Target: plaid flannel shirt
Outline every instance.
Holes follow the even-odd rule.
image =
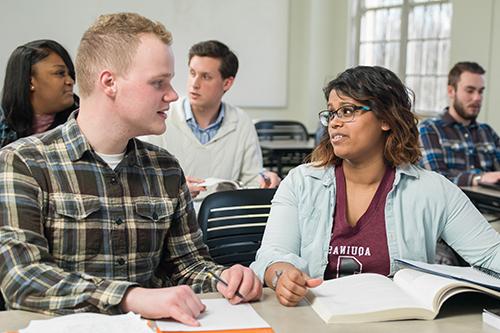
[[[0,148],[5,146],[10,143],[14,141],[18,138],[17,133],[13,130],[7,125],[5,117],[4,112],[1,106],[0,107]]]
[[[454,120],[446,108],[444,113],[440,118],[427,119],[419,124],[420,141],[423,148],[422,153],[423,157],[419,165],[442,174],[459,186],[470,186],[474,176],[487,172],[500,170],[500,138],[489,125],[473,121],[467,126]]]
[[[0,287],[8,308],[60,314],[89,311],[113,314],[121,312],[119,305],[128,287],[135,285],[151,288],[172,286],[182,284],[191,285],[195,292],[215,291],[216,283],[202,271],[205,266],[220,274],[223,268],[213,263],[203,242],[183,173],[177,161],[166,151],[135,139],[130,140],[124,158],[114,171],[94,152],[78,127],[74,113],[66,124],[44,134],[21,139],[0,151]]]

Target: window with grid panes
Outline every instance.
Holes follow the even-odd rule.
[[[354,2],[354,24],[356,32],[353,37],[354,47],[353,63],[361,65],[379,65],[390,69],[396,73],[415,94],[415,111],[422,116],[430,116],[440,112],[448,104],[446,92],[449,66],[450,33],[452,10],[452,5],[450,1],[435,0],[359,0]]]

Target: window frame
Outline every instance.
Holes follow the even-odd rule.
[[[399,58],[396,75],[406,84],[407,80],[407,76],[420,77],[432,77],[436,79],[440,78],[445,74],[437,73],[412,73],[407,75],[407,56],[409,33],[409,20],[410,14],[415,7],[430,5],[444,5],[449,4],[453,7],[452,0],[431,0],[427,1],[401,0],[401,4],[396,4],[372,7],[367,8],[363,6],[364,0],[351,1],[350,13],[351,21],[351,42],[352,48],[349,57],[352,66],[360,65],[361,33],[361,23],[363,15],[370,11],[395,9],[396,8],[401,9],[400,37],[399,40]],[[442,110],[417,110],[415,105],[416,113],[422,116],[434,116]],[[435,40],[435,38],[418,37],[411,41],[424,41]],[[448,38],[440,38],[436,40],[448,40],[451,44],[451,31]],[[450,56],[448,49],[448,60]]]

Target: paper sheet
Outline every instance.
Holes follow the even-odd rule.
[[[257,313],[250,304],[245,303],[243,304],[233,305],[224,299],[203,299],[202,301],[206,306],[206,310],[196,319],[200,322],[201,326],[197,327],[192,327],[170,320],[166,320],[156,321],[157,327],[162,331],[183,331],[190,332],[201,331],[238,329],[257,328],[268,328],[270,327]]]
[[[95,333],[152,333],[153,331],[147,326],[147,322],[141,319],[139,315],[129,312],[128,314],[120,315],[107,315],[95,313],[82,313],[63,316],[45,320],[32,320],[27,328],[18,331],[21,333],[37,333],[41,332],[62,333],[86,333],[90,332]]]

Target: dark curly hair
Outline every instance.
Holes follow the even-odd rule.
[[[386,133],[384,153],[385,162],[392,166],[397,166],[408,163],[416,163],[421,157],[421,151],[419,145],[417,124],[418,120],[416,116],[412,111],[412,102],[414,95],[412,91],[408,89],[394,73],[385,68],[377,66],[359,66],[348,69],[329,82],[323,90],[327,101],[332,90],[345,96],[352,98],[362,104],[370,107],[377,119],[384,121],[391,127]],[[338,165],[342,160],[335,155],[327,130],[320,142],[311,155],[310,159],[316,166]]]

